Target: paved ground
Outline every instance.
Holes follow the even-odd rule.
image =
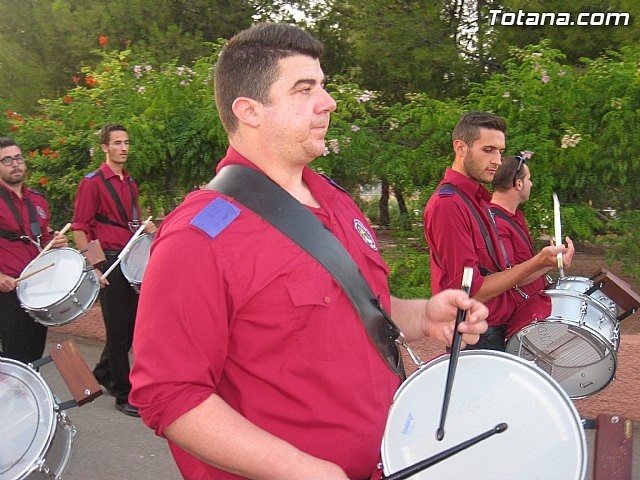
[[[139,480],[178,480],[182,478],[173,461],[165,441],[159,438],[138,419],[126,416],[116,410],[114,406],[114,398],[103,394],[92,403],[70,409],[67,412],[77,430],[71,456],[64,480],[109,480],[116,479]],[[65,340],[70,339],[77,345],[88,365],[92,367],[99,358],[103,344],[103,340],[86,338],[68,333],[60,329],[50,329],[47,350]],[[72,397],[54,365],[51,363],[41,368],[41,373],[57,397],[62,401]],[[633,423],[634,444],[633,455],[634,461],[633,480],[640,480],[640,421]],[[592,480],[595,430],[587,430],[587,452],[588,470],[585,480]]]
[[[63,480],[111,480],[115,479],[138,480],[178,480],[182,478],[173,461],[165,440],[158,437],[137,418],[127,416],[116,410],[113,397],[102,395],[93,402],[67,410],[68,415],[77,430],[70,460]],[[102,341],[56,332],[52,329],[49,334],[47,352],[51,346],[68,339],[72,339],[79,349],[90,368],[98,361],[103,345]],[[71,398],[69,391],[52,362],[40,368],[41,373],[57,397],[63,401]]]

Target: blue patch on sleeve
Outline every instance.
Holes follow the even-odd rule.
[[[97,175],[98,171],[95,171],[91,172],[86,175],[85,174],[85,178],[89,178],[88,179],[92,178]]]
[[[450,196],[454,194],[455,192],[456,191],[452,188],[447,186],[443,186],[438,190],[438,194],[440,197],[445,196]]]
[[[218,197],[212,201],[206,206],[191,220],[190,224],[206,233],[212,240],[219,234],[239,216],[241,210],[230,202],[222,198]]]

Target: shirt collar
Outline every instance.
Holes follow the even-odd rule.
[[[465,194],[469,197],[474,199],[479,203],[484,202],[489,203],[491,200],[491,194],[487,188],[478,182],[450,168],[447,168],[445,174],[443,182],[446,183],[452,183]]]

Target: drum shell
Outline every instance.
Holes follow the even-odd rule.
[[[35,262],[27,266],[20,276],[24,276],[52,263],[55,265],[20,282],[16,289],[17,295],[23,309],[36,321],[47,326],[61,326],[69,323],[88,311],[97,299],[99,292],[99,280],[93,269],[79,252],[71,248],[52,249],[47,252]]]
[[[593,287],[593,282],[589,277],[570,276],[568,277],[562,277],[557,280],[555,290],[568,290],[583,294]],[[611,311],[614,317],[619,313],[617,304],[609,297],[599,290],[596,290],[589,294],[592,299],[602,304],[603,306]]]
[[[598,393],[613,380],[617,366],[617,351],[620,339],[619,323],[610,310],[594,298],[568,289],[562,290],[549,290],[545,292],[552,299],[552,309],[549,317],[526,326],[508,339],[506,346],[506,352],[534,362],[553,377],[563,388],[572,399],[584,398]]]
[[[57,406],[54,396],[46,383],[39,374],[27,365],[11,359],[0,358],[0,397],[3,407],[0,411],[0,478],[14,480],[61,479],[69,463],[75,432],[75,428],[64,412],[56,412]]]
[[[587,467],[586,438],[577,410],[562,388],[551,377],[531,363],[503,352],[484,350],[473,350],[460,353],[444,429],[446,434],[441,442],[435,439],[439,423],[449,357],[445,355],[430,362],[411,375],[397,391],[390,409],[381,448],[383,470],[387,476],[493,428],[499,423],[506,422],[509,428],[503,433],[495,435],[411,477],[415,480],[458,478],[472,478],[476,480],[492,480],[517,478],[521,480],[545,479],[580,480],[585,478]]]

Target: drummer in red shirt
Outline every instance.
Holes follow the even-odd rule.
[[[556,265],[558,252],[567,255],[568,249],[563,246],[547,246],[530,259],[522,263],[508,267],[488,211],[491,195],[483,184],[491,183],[501,163],[501,157],[506,141],[506,123],[502,118],[487,112],[471,112],[461,117],[452,133],[454,159],[451,168],[447,168],[444,178],[427,203],[423,217],[425,237],[430,249],[431,285],[433,294],[460,285],[464,267],[472,267],[474,271],[471,293],[472,297],[485,303],[489,309],[488,330],[472,348],[481,348],[505,351],[506,325],[515,312],[516,298],[519,294],[514,287],[530,282],[544,274]]]
[[[536,249],[523,212],[518,206],[529,200],[531,189],[533,185],[530,169],[527,163],[527,156],[523,155],[502,157],[501,164],[492,181],[493,193],[490,205],[490,211],[499,234],[508,267],[528,261],[536,255]],[[551,312],[551,299],[542,293],[547,286],[546,276],[542,274],[530,282],[513,287],[519,295],[514,295],[516,302],[515,314],[509,319],[506,328],[506,339],[533,321],[547,318]],[[566,237],[568,250],[563,256],[563,268],[570,268],[575,249],[570,237]]]
[[[101,268],[105,271],[118,260],[118,256],[140,225],[140,209],[138,201],[138,186],[124,167],[129,156],[129,138],[125,126],[107,123],[100,132],[101,148],[105,155],[105,162],[95,171],[86,175],[79,185],[74,205],[74,220],[71,227],[78,250],[85,250],[91,240],[99,239],[107,261]],[[138,416],[137,410],[130,405],[128,398],[131,387],[129,376],[130,365],[128,356],[132,341],[138,302],[138,294],[124,276],[118,264],[106,278],[102,279],[102,272],[97,272],[101,285],[100,300],[106,331],[106,343],[100,360],[93,370],[95,377],[108,393],[116,397],[116,408],[129,416]],[[145,233],[155,233],[156,226],[150,221],[145,228]]]
[[[163,222],[151,248],[135,333],[131,401],[139,408],[143,421],[167,440],[182,475],[188,480],[258,478],[369,480],[380,460],[380,448],[388,411],[402,377],[380,354],[348,296],[331,273],[310,254],[234,197],[206,189],[192,193]],[[451,343],[456,307],[471,309],[462,328],[464,341],[475,341],[485,327],[486,309],[457,288],[429,299],[402,300],[391,296],[387,280],[388,268],[380,254],[373,229],[345,191],[307,166],[325,151],[325,135],[336,104],[324,87],[325,76],[320,66],[321,42],[293,25],[263,23],[237,34],[222,50],[215,71],[215,100],[231,145],[216,175],[239,169],[261,178],[299,207],[287,220],[294,224],[305,218],[334,235],[358,268],[380,305],[388,311],[409,341],[427,338]],[[247,196],[265,202],[262,189],[245,189]],[[270,201],[276,211],[283,203]]]
[[[67,237],[56,232],[53,236],[49,226],[50,214],[47,202],[43,195],[25,186],[24,182],[27,171],[26,160],[16,142],[9,138],[0,138],[0,253],[0,331],[2,346],[0,355],[26,363],[40,359],[43,355],[46,341],[47,327],[34,321],[21,306],[16,291],[16,280],[24,269],[53,238],[52,248],[64,247],[68,245]]]

